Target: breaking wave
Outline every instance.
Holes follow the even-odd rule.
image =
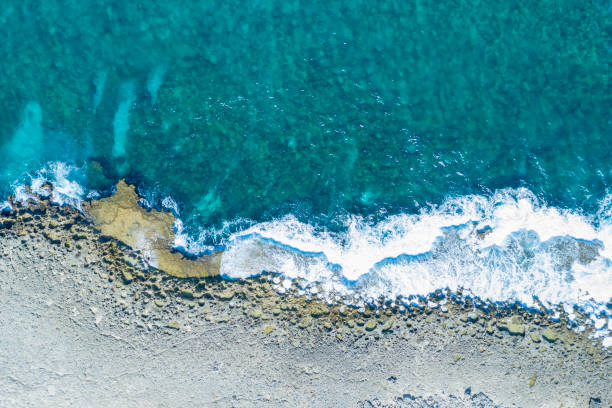
[[[302,222],[292,215],[268,222],[256,223],[240,220],[244,228],[224,239],[221,272],[228,279],[245,278],[267,272],[277,273],[291,279],[302,279],[311,293],[327,296],[356,296],[363,300],[409,298],[413,296],[426,296],[439,289],[463,290],[472,296],[491,302],[518,302],[528,307],[554,308],[562,305],[571,317],[575,306],[589,317],[597,335],[606,337],[604,343],[610,343],[612,284],[612,196],[604,197],[596,214],[589,214],[548,206],[528,189],[502,189],[489,196],[473,195],[451,198],[440,205],[427,208],[416,214],[397,214],[375,224],[360,216],[344,216],[342,232],[332,232],[323,227]],[[56,204],[80,208],[82,199],[89,196],[74,178],[80,169],[60,163],[53,163],[30,177],[29,188],[24,184],[14,186],[15,201],[35,200],[37,195],[48,197]],[[204,237],[219,232],[203,229],[198,240],[183,232],[182,222],[177,220],[175,247],[197,255],[211,249],[202,243]],[[178,214],[178,204],[169,197],[165,197],[162,206]],[[53,183],[53,189],[46,188],[46,183]]]

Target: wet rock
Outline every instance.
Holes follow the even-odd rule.
[[[312,316],[316,318],[329,314],[329,309],[327,306],[320,304],[316,304],[311,305],[310,310],[311,317]]]
[[[180,292],[180,296],[187,299],[194,299],[194,294],[191,290],[187,289],[182,289]]]
[[[469,313],[467,316],[468,321],[474,323],[478,321],[478,319],[479,319],[477,314],[472,312],[473,313]]]
[[[507,321],[505,325],[500,327],[501,328],[506,330],[512,335],[517,335],[524,336],[525,332],[525,327],[520,323],[519,319],[515,316]]]
[[[541,340],[540,336],[536,333],[532,332],[530,334],[531,341],[535,343],[539,343]]]
[[[542,337],[549,342],[554,342],[558,340],[558,335],[550,329],[547,329],[542,332]]]
[[[10,229],[16,222],[15,220],[10,218],[5,218],[7,219],[3,219],[0,223],[0,228]]]
[[[122,278],[125,283],[131,283],[134,279],[133,275],[128,271],[127,270],[123,270],[122,273]]]
[[[387,320],[382,327],[382,331],[385,332],[391,331],[394,323],[396,321],[392,318],[391,318]]]
[[[83,240],[87,238],[87,235],[83,233],[74,233],[72,236],[73,239],[76,240]]]
[[[46,232],[46,230],[43,234],[48,241],[53,244],[60,244],[61,241],[60,240],[56,234],[51,232]]]
[[[153,209],[148,211],[138,204],[139,199],[134,186],[127,185],[124,181],[119,181],[114,196],[84,203],[83,208],[103,235],[117,239],[134,249],[151,254],[150,261],[152,266],[173,276],[182,277],[205,277],[219,275],[221,251],[195,259],[186,258],[179,252],[173,250],[174,235],[173,224],[176,218],[170,213]]]
[[[227,289],[217,294],[217,297],[219,300],[228,301],[232,299],[234,297],[235,293],[234,291],[230,289]]]
[[[373,331],[376,327],[377,325],[376,321],[372,320],[368,320],[365,325],[365,330],[369,331]]]
[[[305,329],[309,327],[312,323],[312,319],[308,318],[301,320],[298,325],[299,328],[301,329]]]

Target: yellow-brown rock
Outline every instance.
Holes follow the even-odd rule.
[[[84,209],[92,220],[96,228],[100,230],[103,235],[117,239],[134,249],[142,252],[152,266],[173,276],[180,277],[205,277],[219,275],[220,265],[222,252],[218,252],[195,259],[186,258],[179,252],[172,249],[174,238],[173,224],[176,218],[170,213],[153,209],[148,211],[138,204],[139,198],[133,186],[127,185],[124,181],[120,181],[117,186],[115,194],[110,197],[92,201],[85,204]]]

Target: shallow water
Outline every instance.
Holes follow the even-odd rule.
[[[3,60],[0,69],[0,191],[5,196],[44,169],[41,177],[59,181],[57,201],[107,194],[120,177],[138,185],[150,205],[170,208],[181,216],[183,230],[176,245],[196,254],[214,244],[226,244],[235,264],[225,264],[227,277],[272,270],[328,284],[338,291],[355,290],[371,295],[422,294],[440,287],[467,287],[481,297],[530,303],[535,296],[550,304],[576,304],[605,317],[611,313],[605,304],[612,295],[610,216],[608,190],[612,177],[612,118],[610,114],[610,5],[602,0],[541,2],[533,4],[462,1],[362,2],[182,2],[169,0],[159,4],[114,1],[44,2],[5,1],[0,12]],[[472,229],[493,228],[483,241]],[[65,166],[48,165],[58,161],[78,168],[64,175]]]

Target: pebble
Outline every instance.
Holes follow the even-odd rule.
[[[219,299],[224,301],[228,301],[232,299],[233,298],[235,294],[233,290],[229,289],[226,289],[218,294],[217,297]]]
[[[188,289],[182,289],[180,293],[181,296],[187,299],[193,299],[194,297],[194,295],[192,291]]]
[[[132,274],[128,271],[124,270],[123,272],[122,270],[122,276],[123,280],[125,283],[129,283],[133,281],[134,278]]]
[[[510,334],[513,335],[519,335],[524,336],[525,332],[525,327],[519,322],[518,318],[514,317],[507,322],[505,327]]]
[[[365,328],[367,331],[371,331],[375,329],[377,325],[376,321],[372,320],[368,320],[365,325]]]
[[[549,342],[555,342],[558,338],[557,334],[550,329],[547,329],[542,332],[542,337]]]
[[[537,377],[538,376],[534,375],[530,377],[529,382],[529,387],[532,388],[535,384]]]
[[[382,328],[382,331],[385,332],[391,331],[394,323],[396,321],[392,318],[389,318],[384,324]]]

